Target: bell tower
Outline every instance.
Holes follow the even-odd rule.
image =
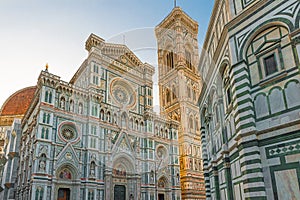
[[[167,17],[157,26],[155,30],[158,48],[159,87],[160,99],[160,111],[162,115],[169,119],[179,121],[181,125],[178,139],[180,147],[180,178],[182,194],[182,199],[205,199],[205,190],[202,163],[199,117],[199,110],[197,104],[200,88],[200,77],[197,70],[198,62],[198,23],[191,18],[179,7],[175,7]]]

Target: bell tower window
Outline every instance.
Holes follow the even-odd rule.
[[[186,66],[190,69],[192,69],[192,61],[191,63],[192,59],[191,54],[190,52],[186,50],[185,52]]]
[[[166,57],[167,63],[167,69],[170,70],[174,68],[174,57],[173,59],[174,55],[173,57],[173,52],[169,52],[169,54],[168,52]]]

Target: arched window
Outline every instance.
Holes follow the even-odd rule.
[[[188,84],[187,86],[187,97],[190,98],[191,98],[191,88]]]
[[[47,90],[45,93],[45,100],[43,101],[48,102],[49,95]]]
[[[185,52],[186,66],[190,69],[192,69],[192,58],[191,54],[187,49]]]
[[[49,139],[49,129],[47,127],[45,134],[45,139]]]
[[[140,130],[143,131],[144,131],[144,123],[142,121],[140,124]]]
[[[100,112],[100,118],[103,122],[105,118],[104,115],[104,110],[101,109]]]
[[[52,103],[52,92],[49,92],[49,96],[48,101],[50,103]]]
[[[199,123],[199,118],[196,118],[195,120],[195,124],[196,128],[195,126],[197,132],[198,131],[200,130]]]
[[[192,94],[194,102],[195,100],[196,102],[196,91],[197,90],[193,89],[193,93]]]
[[[46,123],[47,118],[47,114],[45,113],[43,113],[43,123]]]
[[[166,89],[166,102],[169,103],[171,102],[170,93],[169,89]]]
[[[48,139],[49,135],[49,129],[47,128],[42,127],[44,128],[42,128],[41,137],[43,139]]]
[[[111,115],[109,111],[107,113],[107,121],[110,122],[111,122]]]
[[[264,30],[260,32],[253,38],[248,47],[246,52],[246,56],[250,73],[250,76],[252,79],[251,83],[254,84],[260,83],[261,79],[265,79],[265,78],[275,74],[280,71],[284,68],[283,58],[286,56],[291,56],[291,62],[294,62],[293,55],[290,55],[289,50],[292,51],[292,46],[285,46],[290,41],[289,35],[289,31],[285,27],[279,26],[272,26],[274,27],[269,27]],[[284,46],[285,51],[281,51],[282,46]]]
[[[135,122],[135,129],[138,130],[139,130],[139,123],[137,119]]]
[[[45,97],[44,101],[50,103],[52,103],[52,92],[51,92],[47,90],[45,93]]]
[[[174,55],[173,57],[173,52],[168,52],[166,56],[166,59],[167,63],[166,61],[167,65],[167,73],[168,71],[169,70],[170,70],[174,68],[174,57],[173,59]]]
[[[41,134],[41,138],[44,139],[45,137],[45,128],[43,126]]]
[[[177,97],[177,91],[175,85],[173,85],[172,88],[172,98],[174,101]]]
[[[35,195],[36,193],[35,198],[37,200],[43,200],[44,189],[41,187],[37,187],[36,191]]]
[[[193,119],[191,115],[189,118],[189,128],[192,129],[193,129]]]
[[[47,124],[50,124],[50,114],[47,114]]]
[[[90,189],[88,192],[88,200],[94,200],[94,191]]]

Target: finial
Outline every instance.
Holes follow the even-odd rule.
[[[48,69],[49,67],[47,62],[45,68],[46,70],[44,71],[48,72]]]
[[[177,5],[176,2],[177,4],[176,0],[174,0],[174,8],[178,7],[177,6]]]

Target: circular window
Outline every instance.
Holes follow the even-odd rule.
[[[74,130],[73,130],[69,127],[65,128],[62,130],[62,135],[65,140],[70,140],[74,139],[75,135]]]
[[[126,91],[123,87],[117,86],[119,87],[116,87],[113,91],[114,94],[113,94],[116,100],[119,102],[123,104],[127,104],[129,99],[128,100],[129,93],[128,95],[128,91]]]
[[[166,157],[167,153],[167,151],[165,147],[161,146],[157,148],[157,157],[160,159],[164,159]]]
[[[66,122],[62,124],[59,129],[59,136],[61,140],[68,142],[74,142],[78,139],[78,135],[77,130],[75,124],[67,122]]]
[[[135,93],[132,87],[125,81],[123,79],[117,78],[112,81],[110,85],[110,92],[113,98],[118,104],[127,106],[128,107],[135,105],[136,100]]]

